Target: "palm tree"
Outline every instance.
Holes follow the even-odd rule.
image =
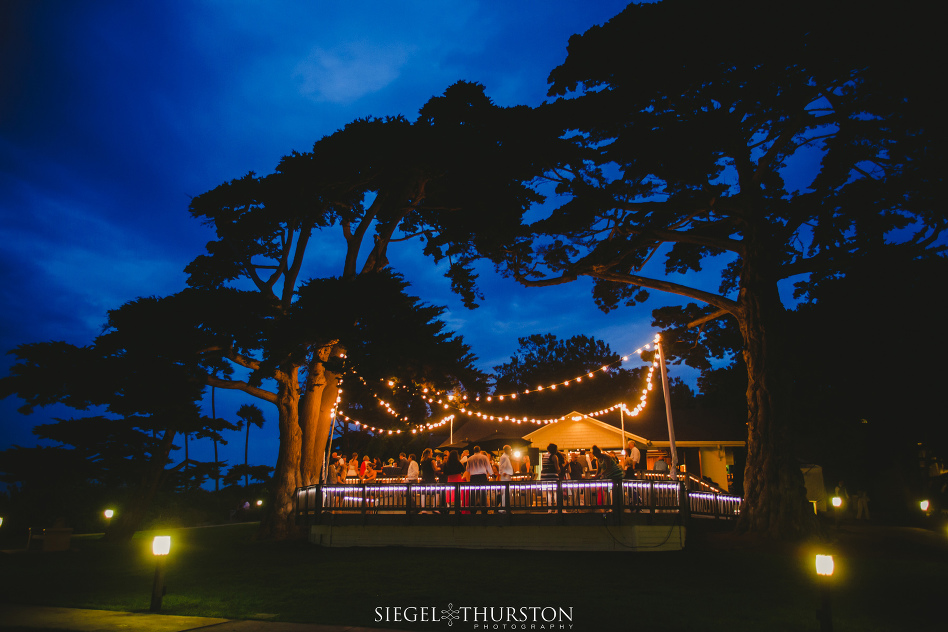
[[[237,414],[240,420],[237,424],[237,428],[239,431],[242,427],[246,427],[245,454],[245,459],[244,463],[245,469],[245,487],[249,486],[249,478],[246,472],[248,464],[249,438],[250,426],[254,425],[261,429],[264,423],[263,413],[256,405],[250,404],[244,404],[238,409]]]

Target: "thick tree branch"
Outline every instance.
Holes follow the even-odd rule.
[[[537,280],[529,279],[518,273],[514,273],[515,279],[521,284],[526,287],[545,287],[563,284],[575,281],[577,279],[577,275],[572,273],[565,273],[560,277]]]
[[[738,304],[734,301],[712,293],[670,282],[636,275],[618,273],[605,270],[590,270],[580,273],[593,278],[627,284],[635,285],[688,297],[712,305],[735,315],[738,313]]]
[[[240,390],[265,401],[272,403],[277,403],[277,395],[258,387],[254,387],[243,381],[236,381],[226,380],[208,375],[205,380],[208,385],[220,388],[234,390]]]
[[[274,267],[274,271],[268,279],[266,284],[271,294],[275,294],[272,289],[279,277],[287,269],[289,253],[292,246],[292,240],[291,238],[292,232],[288,225],[285,230],[281,233],[281,247],[282,253],[279,265]]]
[[[238,353],[234,352],[232,348],[217,346],[203,348],[198,354],[202,354],[214,351],[219,351],[228,359],[242,367],[254,370],[259,370],[261,366],[260,361],[242,355]]]
[[[292,298],[296,288],[296,281],[304,259],[307,245],[312,233],[313,223],[310,222],[301,226],[299,236],[297,240],[293,264],[286,270],[283,292],[282,303],[284,308],[288,309],[292,301]]]
[[[381,194],[379,194],[365,214],[353,234],[351,231],[351,226],[347,223],[344,228],[348,228],[350,232],[347,238],[347,249],[346,258],[344,264],[343,277],[348,279],[355,278],[356,274],[356,266],[359,252],[361,248],[361,244],[368,229],[372,222],[375,218],[381,205]]]
[[[729,313],[727,310],[721,309],[703,317],[687,323],[687,328],[693,328],[699,326],[716,319],[720,317]]]

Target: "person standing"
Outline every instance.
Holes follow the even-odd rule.
[[[584,463],[580,461],[576,452],[570,452],[567,468],[570,480],[579,481],[584,480],[585,476]],[[586,493],[589,487],[584,486],[575,485],[570,487],[571,493],[571,504],[576,507],[587,503]]]
[[[865,490],[859,490],[855,497],[855,502],[857,511],[856,515],[856,519],[859,520],[863,519],[868,520],[870,519],[868,506],[869,496]]]
[[[457,450],[449,450],[446,455],[446,460],[441,470],[446,477],[447,483],[459,483],[463,481],[465,473],[465,466],[460,462]],[[447,495],[447,505],[452,508],[455,503],[455,489],[450,489]]]
[[[406,482],[412,483],[417,481],[419,477],[419,467],[414,454],[410,454],[408,457],[408,466],[406,474]]]
[[[654,465],[654,471],[659,472],[668,472],[669,468],[667,463],[665,460],[665,455],[663,452],[656,461]]]
[[[514,472],[511,459],[512,450],[510,445],[503,445],[503,451],[498,461],[499,480],[504,481],[510,481]]]
[[[419,465],[422,483],[433,484],[437,482],[437,475],[441,471],[435,459],[431,448],[425,448],[422,454],[420,465]],[[421,495],[421,506],[423,509],[428,505],[432,505],[435,497],[425,491]],[[421,513],[428,513],[426,510]]]
[[[503,450],[498,462],[499,481],[510,481],[514,472],[513,466],[511,460],[512,448],[508,445],[504,445]],[[499,503],[501,507],[506,507],[506,498],[509,491],[509,486],[504,486],[508,489],[502,489]]]
[[[617,494],[621,494],[621,483],[623,479],[623,473],[622,469],[614,458],[610,455],[602,452],[598,446],[594,445],[592,449],[595,456],[599,464],[597,478],[602,479],[607,479],[613,482],[612,496],[611,500],[614,501]],[[604,503],[602,499],[599,504]]]
[[[593,453],[599,462],[599,466],[597,478],[602,479],[608,479],[614,481],[621,481],[623,478],[623,472],[614,458],[607,454],[602,452],[600,447],[593,445]]]
[[[560,459],[560,453],[556,444],[551,443],[541,457],[541,464],[540,481],[550,483],[562,480],[565,476],[565,468]],[[547,505],[551,507],[556,505],[556,490],[548,487],[545,491],[545,501]],[[551,509],[547,512],[551,513],[555,510]]]
[[[347,475],[347,463],[344,456],[340,456],[336,462],[335,467],[335,474],[336,478],[335,482],[338,484],[345,484]]]
[[[626,471],[625,477],[630,479],[635,477],[635,472],[639,469],[639,465],[641,461],[641,453],[633,441],[629,441],[627,446]]]
[[[486,485],[493,470],[489,458],[482,453],[479,446],[474,446],[472,453],[469,457],[466,464],[466,468],[471,484]],[[481,505],[482,513],[487,514],[487,508],[485,502],[485,495],[483,490],[476,490],[472,504],[473,512],[476,513],[476,507]]]
[[[563,478],[563,474],[559,458],[559,453],[556,444],[550,443],[547,448],[547,451],[541,455],[541,462],[540,481],[555,481]]]

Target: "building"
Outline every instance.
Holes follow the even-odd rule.
[[[519,439],[542,452],[552,442],[562,451],[589,450],[595,444],[605,451],[614,451],[618,454],[630,440],[634,441],[645,459],[647,469],[652,469],[656,460],[670,451],[668,427],[664,407],[648,407],[634,418],[616,410],[593,416],[573,411],[556,422],[538,426],[530,422],[490,421],[475,418],[456,422],[453,433],[454,447],[481,445],[483,449],[496,450],[505,442],[517,448],[515,441]],[[742,488],[743,471],[746,458],[746,420],[726,417],[713,411],[692,408],[672,410],[679,464],[687,472],[715,483],[723,490]],[[447,447],[449,442],[446,438],[442,447]]]

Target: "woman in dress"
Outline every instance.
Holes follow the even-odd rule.
[[[423,451],[420,463],[421,479],[424,484],[433,484],[437,482],[437,476],[441,470],[433,456],[432,448],[427,448]],[[421,496],[421,507],[428,505],[435,505],[437,500],[435,495],[423,493]],[[423,511],[420,513],[427,513],[427,511]]]
[[[456,483],[463,482],[466,469],[463,463],[461,463],[457,450],[448,451],[447,459],[442,471],[446,474],[448,483]],[[448,491],[447,498],[448,507],[454,506],[454,489]]]

